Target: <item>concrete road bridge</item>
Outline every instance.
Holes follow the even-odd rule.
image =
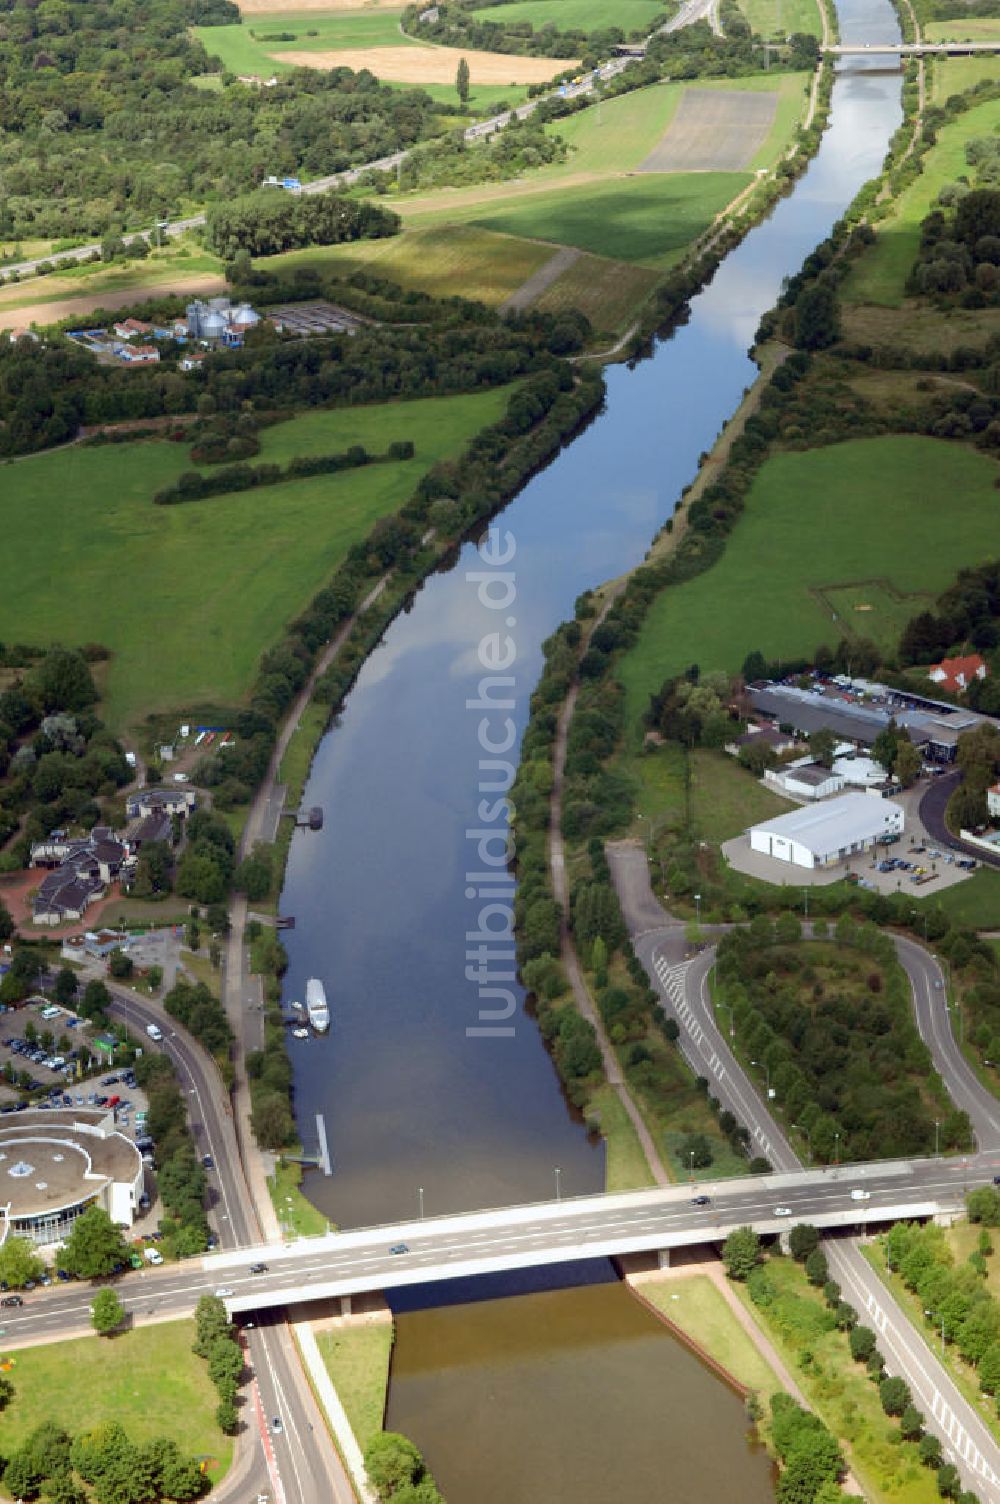
[[[926,56],[960,56],[978,54],[1000,54],[1000,40],[992,41],[947,41],[908,43],[904,42],[887,44],[831,44],[822,49],[825,54],[834,57],[859,56],[889,56],[893,57]]]

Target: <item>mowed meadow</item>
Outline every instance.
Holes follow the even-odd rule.
[[[719,561],[701,576],[662,591],[650,608],[636,644],[622,660],[618,674],[626,690],[630,735],[637,739],[648,698],[668,678],[697,661],[702,670],[738,671],[747,653],[758,648],[768,660],[808,656],[823,642],[833,645],[843,636],[870,637],[886,648],[895,646],[899,624],[897,597],[913,592],[913,613],[929,606],[932,597],[950,584],[961,567],[980,561],[985,541],[1000,531],[1000,493],[996,490],[997,462],[981,453],[944,441],[910,435],[854,440],[800,453],[781,453],[766,461],[753,483],[744,510]],[[835,620],[825,594],[846,586],[861,587],[844,594]],[[862,613],[852,609],[860,604],[873,608]],[[879,608],[884,601],[892,606],[886,615]]]
[[[384,453],[393,440],[411,439],[417,448],[413,458],[174,506],[154,506],[153,494],[191,468],[188,444],[151,441],[93,447],[73,446],[6,466],[2,510],[7,570],[0,606],[0,638],[38,643],[101,643],[110,649],[104,716],[116,729],[135,723],[150,711],[189,707],[201,700],[240,701],[259,659],[379,518],[399,510],[422,476],[437,460],[458,454],[473,435],[503,414],[510,388],[484,393],[310,413],[262,431],[261,461],[285,463],[295,455],[328,454],[360,443],[372,454]]]

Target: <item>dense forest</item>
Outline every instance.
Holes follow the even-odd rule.
[[[441,109],[421,90],[401,90],[382,85],[368,72],[294,70],[265,92],[224,76],[221,89],[196,87],[191,81],[220,68],[188,31],[189,25],[229,22],[239,17],[229,0],[43,0],[36,5],[0,0],[0,236],[75,237],[148,224],[187,205],[245,193],[271,174],[325,175],[384,155],[436,133]]]

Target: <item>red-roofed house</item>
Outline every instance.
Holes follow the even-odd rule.
[[[147,345],[123,345],[116,352],[121,360],[130,363],[158,363],[160,359],[160,352],[155,346]]]
[[[136,336],[152,334],[152,326],[148,323],[132,318],[128,318],[123,321],[115,323],[113,327],[114,333],[119,339],[129,339]]]
[[[973,679],[984,679],[987,674],[987,666],[979,654],[972,654],[963,657],[947,658],[929,668],[928,677],[934,682],[953,693],[959,694],[967,690]]]

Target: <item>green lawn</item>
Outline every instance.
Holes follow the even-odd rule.
[[[327,1218],[308,1201],[301,1190],[302,1168],[296,1162],[280,1161],[276,1166],[274,1175],[268,1178],[268,1188],[284,1234],[291,1237],[309,1237],[327,1233],[331,1228]]]
[[[983,539],[996,533],[1000,499],[993,483],[998,473],[996,462],[960,445],[917,437],[889,437],[854,441],[769,459],[759,473],[721,560],[705,574],[661,592],[650,609],[637,642],[622,661],[618,672],[628,694],[628,725],[636,727],[650,696],[666,678],[696,661],[704,669],[738,670],[748,651],[759,648],[768,660],[803,655],[853,629],[864,635],[854,622],[832,622],[817,593],[833,585],[869,579],[875,560],[898,591],[942,591],[961,567],[982,557]]]
[[[933,68],[933,80],[932,99],[933,103],[944,103],[950,96],[967,91],[984,79],[994,80],[1000,77],[1000,58],[995,55],[969,57],[935,58]],[[1000,22],[993,22],[996,26],[1000,27]]]
[[[609,11],[608,0],[516,0],[513,4],[488,6],[477,12],[477,19],[500,24],[528,21],[537,31],[548,24],[560,30],[574,29],[589,32],[604,29],[611,25],[618,27],[627,35],[634,31],[646,31],[666,19],[667,13],[660,0],[614,0],[613,8]]]
[[[764,1399],[783,1388],[774,1371],[734,1315],[721,1293],[706,1275],[695,1275],[670,1277],[661,1283],[643,1281],[640,1293],[741,1382]]]
[[[596,1092],[588,1104],[588,1115],[592,1112],[597,1114],[606,1147],[605,1191],[612,1192],[651,1187],[655,1182],[638,1136],[616,1090],[611,1085],[605,1085]]]
[[[311,413],[264,431],[261,460],[283,461],[296,454],[334,452],[358,442],[379,453],[394,439],[414,439],[415,458],[172,507],[155,507],[151,495],[191,466],[186,445],[160,442],[65,450],[9,465],[4,490],[4,536],[9,559],[17,557],[0,600],[0,637],[34,642],[103,643],[113,650],[104,714],[118,728],[153,710],[182,709],[207,698],[232,702],[244,695],[262,651],[279,638],[285,624],[329,578],[351,545],[367,534],[375,520],[400,508],[433,462],[459,452],[472,435],[502,414],[510,392],[495,392]]]
[[[755,33],[769,38],[777,34],[785,36],[798,32],[811,34],[819,38],[822,34],[822,21],[817,0],[738,0],[739,5]]]
[[[929,41],[948,40],[1000,40],[1000,17],[979,19],[955,17],[947,20],[928,23],[924,28],[925,39]]]
[[[742,832],[748,825],[789,811],[788,802],[770,791],[728,753],[697,747],[690,752],[691,769],[690,792],[692,822],[699,838],[717,844],[730,839]],[[653,751],[628,757],[628,771],[639,780],[637,810],[643,815],[638,834],[653,834],[660,823],[676,825],[682,821],[684,809],[684,750],[678,742],[668,742]]]
[[[217,1481],[230,1465],[233,1443],[213,1423],[218,1396],[208,1377],[206,1364],[192,1353],[194,1322],[178,1321],[123,1333],[110,1339],[93,1336],[20,1350],[12,1354],[13,1366],[9,1373],[16,1395],[0,1417],[0,1452],[7,1457],[41,1421],[52,1420],[74,1435],[110,1418],[120,1422],[132,1440],[143,1443],[159,1435],[174,1439],[185,1454],[212,1460],[211,1476]]]
[[[964,144],[973,137],[993,134],[1000,125],[1000,99],[976,106],[939,130],[936,144],[923,159],[923,172],[898,199],[894,214],[876,227],[877,242],[854,262],[843,285],[843,299],[849,303],[867,303],[897,307],[903,303],[905,282],[916,257],[919,246],[920,224],[930,211],[942,186],[970,173],[965,157]]]
[[[264,75],[292,67],[279,59],[283,49],[326,51],[344,48],[405,45],[408,40],[399,30],[401,11],[369,11],[357,10],[331,13],[261,13],[247,16],[242,24],[194,28],[194,32],[210,56],[218,56],[227,70],[240,75]],[[294,36],[294,40],[275,40],[281,32]]]
[[[387,1396],[390,1358],[393,1342],[393,1325],[390,1320],[317,1332],[317,1343],[325,1365],[344,1407],[359,1446],[364,1450],[375,1435],[382,1430]]]
[[[933,896],[935,904],[941,907],[954,922],[976,929],[1000,929],[1000,870],[982,867],[967,880],[943,890]],[[930,899],[931,894],[921,895]]]

